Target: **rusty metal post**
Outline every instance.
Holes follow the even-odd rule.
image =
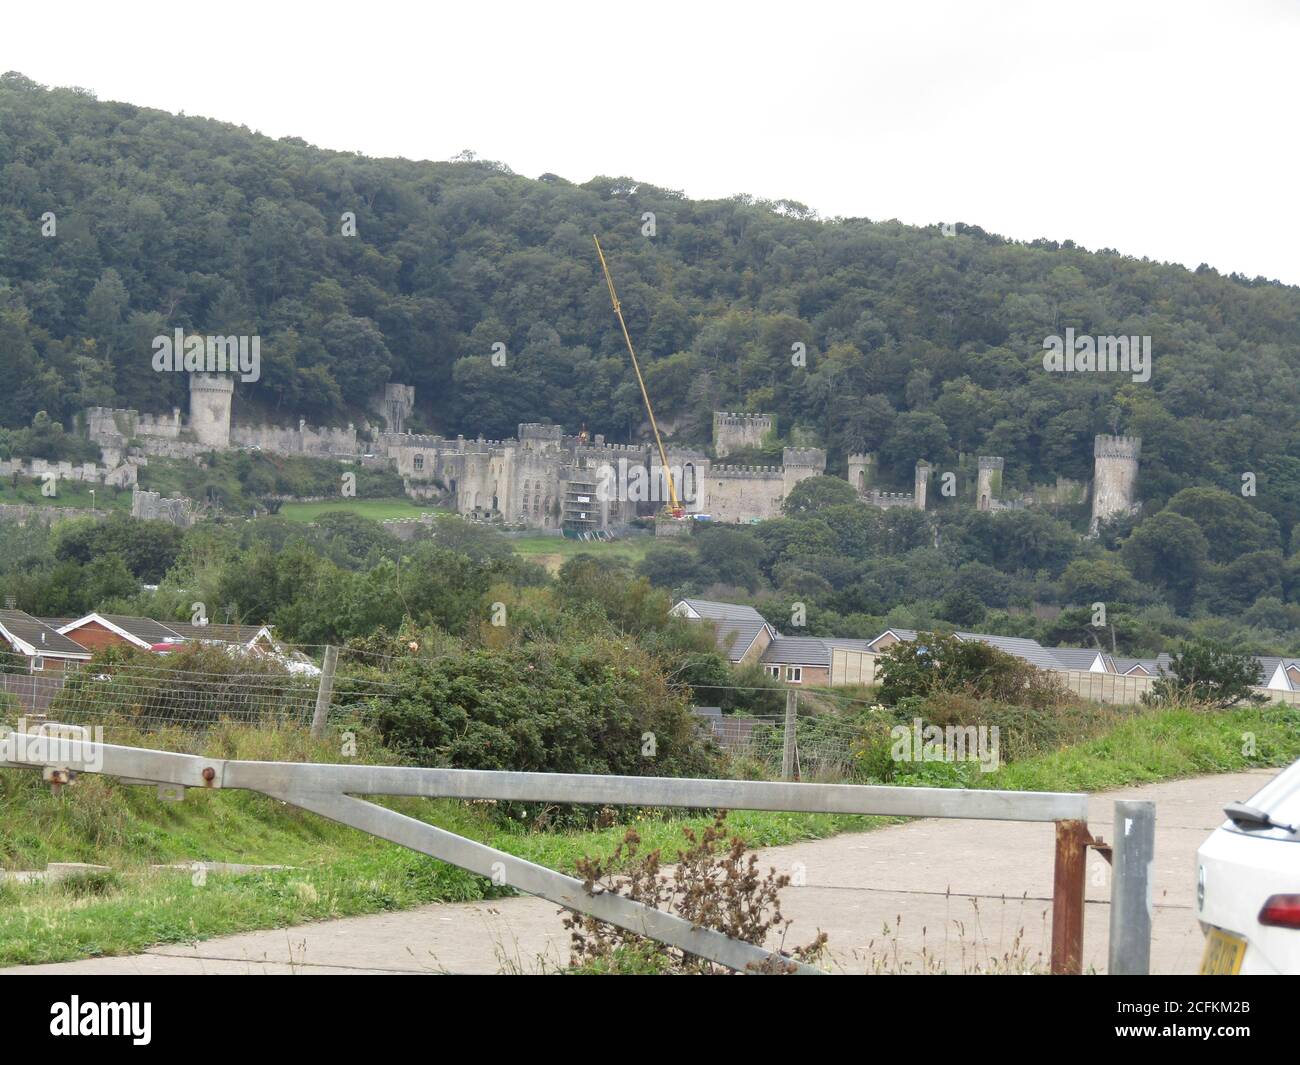
[[[1055,975],[1080,975],[1082,970],[1087,847],[1091,837],[1085,820],[1060,820],[1056,823],[1056,836],[1052,918],[1051,972]]]

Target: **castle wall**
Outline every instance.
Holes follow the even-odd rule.
[[[229,443],[238,447],[254,447],[280,454],[293,454],[317,457],[353,457],[359,453],[359,447],[355,427],[350,424],[345,428],[315,428],[307,426],[305,420],[300,420],[298,427],[294,428],[260,425],[256,426],[233,425],[229,427]]]
[[[185,529],[194,523],[191,500],[181,497],[173,498],[163,497],[157,492],[141,490],[137,487],[132,498],[132,517],[148,520],[161,520]]]
[[[708,513],[716,522],[735,523],[772,519],[781,516],[781,506],[785,496],[785,479],[782,467],[714,465],[710,471],[706,482],[708,489]]]
[[[36,479],[52,473],[57,480],[66,480],[120,487],[126,487],[136,483],[138,474],[137,466],[133,463],[114,466],[99,466],[93,463],[75,464],[64,461],[50,461],[38,458],[28,459],[0,460],[0,477],[10,477],[16,475],[22,478]]]

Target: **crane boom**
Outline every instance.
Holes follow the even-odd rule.
[[[628,330],[623,316],[613,280],[597,237],[593,233],[593,238],[610,294],[612,305],[620,324],[645,404],[661,460],[661,466],[667,481],[670,499],[669,510],[673,518],[682,518],[685,514],[685,509],[678,498],[673,477],[645,384]]]

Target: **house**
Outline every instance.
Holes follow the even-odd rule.
[[[776,630],[752,607],[698,599],[682,599],[670,609],[669,614],[692,621],[712,623],[715,627],[718,650],[724,653],[733,665],[746,664],[759,661],[770,643],[777,635]]]
[[[266,625],[223,624],[210,622],[201,624],[173,622],[168,624],[189,641],[224,647],[231,655],[257,658],[271,658],[278,662],[290,673],[319,677],[321,670],[301,651],[286,648],[275,639],[272,626]]]
[[[0,613],[0,639],[7,647],[8,651],[23,657],[23,673],[63,672],[91,659],[91,651],[44,622],[23,611],[15,609],[2,609]]]
[[[1059,662],[1062,669],[1104,673],[1114,671],[1108,667],[1108,656],[1099,650],[1087,648],[1055,647],[1048,649],[1053,657]]]
[[[809,637],[789,637],[778,635],[768,645],[761,658],[765,671],[772,676],[794,684],[827,685],[831,683],[832,652],[838,647],[856,651],[867,651],[869,641],[862,640]]]
[[[1052,652],[1033,639],[958,631],[950,634],[961,642],[974,641],[984,643],[1029,663],[1039,669],[1056,670],[1063,668]],[[897,643],[914,641],[918,636],[915,630],[891,628],[867,643],[867,650],[875,654],[881,654]]]
[[[1154,658],[1131,658],[1115,656],[1105,656],[1110,668],[1106,671],[1125,676],[1156,677],[1171,671],[1172,658],[1169,654],[1162,652]]]
[[[1261,667],[1262,679],[1259,686],[1269,690],[1290,691],[1300,691],[1300,659],[1275,657],[1276,656],[1257,656],[1255,660]]]
[[[132,616],[92,613],[61,625],[57,631],[94,652],[109,646],[124,645],[147,651],[163,644],[182,644],[186,638],[170,626],[152,619]]]
[[[273,635],[272,627],[267,625],[225,624],[209,622],[201,624],[177,622],[167,622],[168,626],[186,639],[210,643],[217,643],[243,647],[250,650],[259,649],[269,652],[275,652],[281,650]]]

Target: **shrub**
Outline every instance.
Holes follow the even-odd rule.
[[[1217,708],[1225,708],[1242,702],[1259,703],[1267,701],[1267,697],[1252,691],[1252,687],[1263,682],[1262,668],[1252,656],[1229,651],[1210,641],[1201,640],[1194,642],[1173,656],[1170,672],[1156,680],[1150,692],[1142,697],[1147,704],[1196,703]]]
[[[1056,702],[1062,694],[1059,684],[1051,677],[1031,664],[977,640],[964,641],[950,634],[918,633],[915,640],[896,643],[878,662],[880,677],[879,697],[888,705],[904,698],[942,692],[964,692],[976,697],[1040,707]]]
[[[597,638],[577,646],[537,641],[524,646],[476,649],[438,659],[415,657],[394,661],[379,694],[352,696],[369,706],[365,714],[384,742],[417,764],[477,769],[629,775],[714,776],[719,755],[698,728],[685,699],[671,690],[648,655],[613,638]]]

